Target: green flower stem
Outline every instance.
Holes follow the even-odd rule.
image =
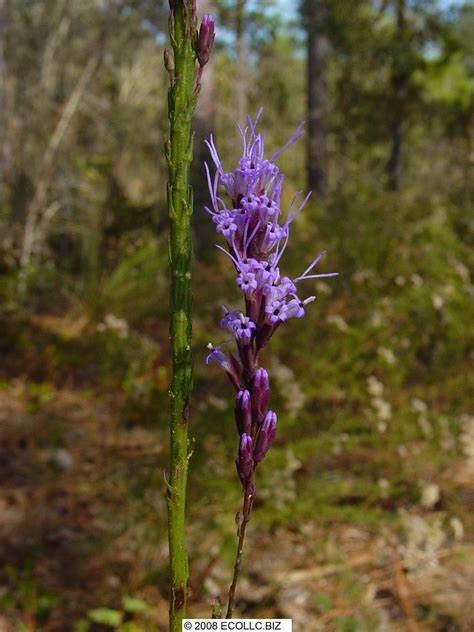
[[[169,54],[165,53],[165,63],[170,74],[169,107],[170,137],[166,144],[166,154],[169,172],[168,193],[168,210],[170,225],[169,258],[171,275],[170,290],[170,333],[172,353],[172,376],[170,392],[170,467],[167,497],[171,592],[170,601],[170,632],[181,632],[181,623],[185,615],[188,569],[185,541],[185,522],[186,488],[188,464],[188,409],[192,383],[192,356],[191,352],[192,318],[191,268],[192,258],[191,233],[190,223],[192,212],[192,194],[189,183],[189,176],[192,152],[191,118],[196,105],[197,93],[195,82],[196,54],[195,50],[196,30],[189,1],[187,12],[183,3],[189,0],[176,0],[174,10],[170,17],[170,38],[174,53],[174,67]]]

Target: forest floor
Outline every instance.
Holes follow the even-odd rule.
[[[124,416],[124,394],[119,389],[99,392],[65,371],[60,381],[34,381],[25,367],[9,365],[2,372],[0,388],[0,632],[41,630],[48,632],[119,629],[132,631],[167,629],[166,532],[163,474],[167,456],[166,427],[149,427]],[[356,518],[344,518],[343,506],[361,503],[361,498],[347,496],[334,503],[337,510],[327,513],[315,503],[313,514],[287,524],[283,520],[269,525],[259,518],[259,506],[250,525],[245,564],[237,605],[240,617],[292,617],[295,632],[336,631],[405,631],[473,632],[474,624],[472,589],[474,582],[472,515],[474,507],[474,459],[462,454],[452,457],[448,474],[440,474],[439,485],[426,489],[421,503],[393,507],[382,491],[387,482],[382,481],[377,519],[363,520],[364,502]],[[189,529],[190,569],[190,614],[207,617],[217,594],[224,598],[229,579],[234,538],[228,523],[220,530],[218,518],[199,521],[203,504],[196,503]],[[348,452],[344,466],[350,470],[352,457],[362,467],[377,455],[374,450]],[[457,515],[446,509],[445,494],[455,495]],[[199,481],[194,480],[192,497],[200,498]]]

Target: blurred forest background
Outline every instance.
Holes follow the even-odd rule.
[[[199,10],[217,15],[217,40],[195,119],[195,386],[190,429],[194,443],[189,494],[190,614],[209,616],[211,603],[228,588],[235,545],[235,513],[241,498],[234,467],[235,437],[230,388],[220,370],[203,365],[207,341],[219,342],[220,305],[238,300],[229,264],[214,247],[214,228],[205,212],[204,139],[211,130],[229,168],[240,152],[235,123],[264,105],[262,124],[270,151],[284,144],[299,121],[307,119],[307,135],[278,160],[286,175],[285,204],[299,188],[317,192],[296,224],[285,264],[288,272],[299,273],[323,247],[329,250],[321,270],[339,270],[340,278],[314,284],[318,298],[304,321],[291,322],[280,330],[266,353],[279,420],[278,438],[259,474],[260,493],[251,524],[238,606],[241,616],[293,617],[296,631],[469,631],[473,630],[474,542],[473,280],[474,8],[466,2],[426,0],[308,0],[302,3],[244,0],[200,0]],[[167,77],[162,64],[169,4],[154,0],[0,0],[0,631],[167,630],[167,553],[163,471],[167,462],[167,389],[169,384],[166,177],[162,148],[167,131]]]

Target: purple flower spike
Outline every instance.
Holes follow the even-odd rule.
[[[263,460],[268,450],[271,446],[275,438],[276,433],[277,417],[275,413],[271,411],[268,411],[263,422],[259,433],[256,447],[254,453],[254,459],[256,464]]]
[[[207,14],[204,15],[200,26],[197,49],[197,56],[199,64],[202,67],[208,63],[215,37],[215,22],[212,15]]]
[[[235,414],[237,429],[240,435],[246,434],[250,436],[252,429],[252,415],[250,394],[248,390],[241,390],[237,395],[236,399]]]
[[[255,495],[254,471],[257,464],[263,460],[275,437],[277,417],[275,413],[268,410],[270,396],[269,377],[266,370],[258,367],[261,352],[281,325],[289,319],[305,317],[307,306],[317,298],[311,295],[306,298],[300,297],[299,284],[319,278],[334,276],[338,273],[316,273],[315,268],[325,253],[321,252],[300,275],[292,279],[280,272],[281,262],[289,241],[291,225],[303,210],[310,197],[299,192],[295,195],[287,211],[282,213],[281,195],[284,178],[274,160],[303,134],[303,124],[299,126],[287,144],[269,158],[265,158],[265,138],[256,130],[262,109],[253,120],[249,118],[247,128],[239,129],[242,139],[242,154],[234,170],[226,171],[220,158],[212,136],[207,143],[215,169],[214,175],[206,163],[205,170],[211,201],[206,210],[211,216],[217,231],[225,241],[225,246],[217,245],[230,261],[234,269],[236,283],[243,294],[245,308],[225,312],[220,325],[232,335],[237,349],[237,354],[225,354],[218,349],[212,349],[209,358],[225,369],[236,391],[235,419],[240,440],[237,462],[237,470],[247,494]],[[198,59],[201,66],[207,61],[206,51],[213,41],[214,25],[209,16],[205,16],[200,30],[198,46]],[[223,189],[229,198],[227,202],[219,189]],[[251,504],[247,503],[247,518],[251,510]]]
[[[255,418],[258,424],[263,420],[266,413],[270,396],[269,379],[267,371],[263,368],[260,368],[256,371],[253,386],[252,399]]]
[[[236,463],[239,475],[243,484],[249,477],[252,473],[253,467],[253,442],[252,437],[245,433],[243,433],[240,442],[238,455]]]

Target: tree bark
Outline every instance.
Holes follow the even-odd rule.
[[[83,70],[63,109],[60,117],[55,127],[43,156],[40,172],[36,183],[33,197],[27,208],[27,212],[20,259],[20,270],[18,287],[20,296],[24,295],[26,290],[28,269],[31,263],[36,239],[37,226],[42,212],[46,205],[48,189],[55,172],[58,153],[64,138],[78,109],[87,87],[100,61],[100,55],[96,53],[92,55]]]
[[[400,187],[400,182],[402,167],[402,151],[405,132],[406,105],[409,77],[406,65],[404,61],[404,48],[403,43],[405,39],[406,32],[405,23],[405,0],[396,0],[396,56],[394,60],[393,70],[391,84],[392,82],[393,107],[391,127],[391,146],[387,165],[388,187],[390,191],[398,191]]]
[[[242,127],[245,127],[247,115],[247,65],[246,63],[247,57],[245,37],[245,18],[246,0],[237,0],[236,6],[235,23],[236,42],[237,64],[237,69],[235,86],[236,92],[237,120]]]
[[[307,171],[308,187],[318,195],[323,196],[327,193],[328,181],[327,148],[328,126],[327,118],[328,114],[329,97],[327,81],[327,66],[331,45],[328,29],[328,18],[329,8],[326,0],[305,0],[303,7],[307,33],[307,108],[308,114]]]
[[[8,110],[9,112],[8,95],[8,70],[6,58],[6,41],[8,14],[8,9],[7,0],[0,0],[0,182],[6,183],[11,182],[13,175],[13,158],[9,127]]]

